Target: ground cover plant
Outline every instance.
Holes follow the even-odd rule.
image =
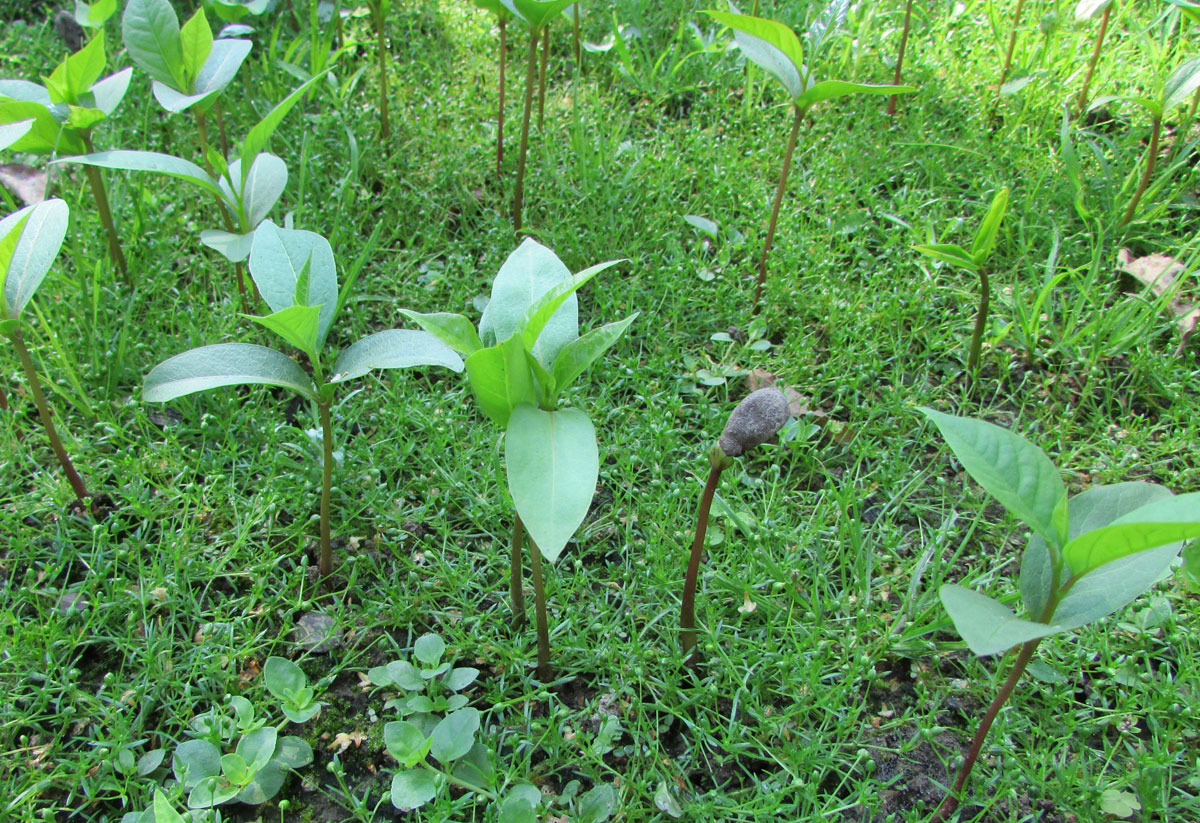
[[[1047,624],[1029,610],[1032,574],[1052,548],[916,410],[985,422],[1044,451],[1068,514],[1061,573],[1076,572],[1064,548],[1091,526],[1079,509],[1117,489],[1169,489],[1185,507],[1197,493],[1196,204],[1194,96],[1164,110],[1156,169],[1129,223],[1120,223],[1144,171],[1151,118],[1120,99],[1076,108],[1100,19],[1073,23],[1077,0],[1025,3],[1002,106],[992,106],[1016,0],[915,3],[902,72],[914,91],[890,118],[880,97],[848,95],[813,108],[795,147],[772,246],[770,296],[751,322],[746,307],[784,155],[778,117],[794,105],[789,90],[752,61],[700,0],[596,0],[578,19],[587,71],[578,71],[565,20],[554,25],[547,56],[544,126],[528,144],[522,231],[573,274],[601,260],[628,259],[575,292],[580,335],[639,316],[547,410],[537,349],[511,343],[512,363],[537,379],[528,414],[586,414],[597,442],[559,558],[542,581],[552,669],[539,671],[537,632],[512,625],[513,503],[508,485],[514,446],[464,382],[438,368],[371,371],[332,392],[330,460],[312,398],[283,386],[236,386],[143,403],[143,381],[167,356],[210,344],[263,345],[308,376],[380,329],[417,328],[401,311],[492,318],[513,250],[511,158],[496,180],[497,19],[463,0],[392,0],[386,19],[391,142],[381,144],[377,31],[367,3],[286,3],[229,21],[245,3],[173,2],[181,24],[203,7],[212,33],[253,43],[221,101],[231,146],[200,155],[195,117],[168,114],[121,40],[124,1],[79,41],[105,36],[104,76],[133,65],[127,96],[96,133],[105,145],[183,159],[234,196],[213,213],[214,191],[183,176],[103,172],[130,277],[115,278],[83,166],[12,142],[0,174],[40,174],[71,214],[61,247],[19,325],[63,443],[96,496],[81,508],[53,456],[21,360],[6,346],[0,439],[0,819],[15,820],[378,821],[818,820],[994,823],[1197,819],[1197,543],[1132,529],[1168,572],[1111,614],[1058,632],[1070,601],[1126,557],[1077,576]],[[321,235],[340,266],[339,312],[313,357],[247,317],[297,309],[295,294],[242,298],[200,233],[251,234],[234,217],[237,199],[268,233]],[[1088,95],[1154,96],[1196,49],[1189,8],[1158,2],[1114,4]],[[906,2],[849,3],[813,58],[806,34],[829,4],[761,2],[742,7],[790,28],[819,78],[883,85],[893,79]],[[790,419],[775,441],[748,450],[720,473],[696,576],[695,666],[687,666],[676,622],[709,452],[736,406],[765,385],[781,391]],[[0,76],[42,84],[67,57],[49,4],[0,2]],[[975,379],[962,365],[980,281],[932,266],[913,243],[969,243],[1001,188],[1011,191],[989,260],[991,300]],[[193,810],[174,755],[216,717],[229,721],[209,787],[241,793],[262,773],[287,773],[274,792]],[[982,657],[956,598],[1045,636],[986,731],[965,784],[954,786],[1027,637]],[[241,184],[269,153],[280,170],[270,197],[251,197]],[[268,727],[311,748],[308,765],[267,752]],[[320,574],[320,495],[328,489],[332,575]],[[311,81],[257,149],[249,137],[298,86]],[[526,41],[510,37],[507,59],[526,57]],[[14,189],[3,214],[27,206]]]

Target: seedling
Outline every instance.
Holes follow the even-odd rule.
[[[209,152],[206,121],[206,113],[215,106],[220,129],[223,154],[227,145],[218,97],[233,80],[252,47],[250,40],[231,38],[214,39],[203,7],[198,8],[191,18],[181,26],[169,0],[129,0],[122,18],[122,32],[127,51],[134,63],[151,77],[154,97],[168,112],[177,113],[194,109],[201,156],[207,164]]]
[[[695,596],[711,506],[721,474],[727,468],[733,465],[734,459],[750,449],[775,437],[787,422],[789,415],[788,401],[777,388],[763,388],[751,393],[739,403],[730,416],[718,441],[709,451],[710,472],[702,495],[698,512],[695,533],[685,577],[680,618],[680,639],[684,654],[693,662],[696,642],[695,617]]]
[[[549,638],[541,559],[554,563],[585,517],[595,491],[600,463],[594,426],[584,410],[558,407],[561,394],[620,338],[637,314],[578,335],[578,303],[575,292],[593,277],[620,261],[604,262],[573,275],[551,250],[528,238],[506,260],[495,279],[490,300],[476,329],[461,315],[402,313],[465,357],[467,377],[480,409],[505,431],[505,454],[508,486],[517,511],[511,543],[510,588],[518,626],[525,620],[520,558],[525,530],[529,534],[538,641],[538,678],[550,679]]]
[[[519,234],[522,228],[523,190],[527,159],[528,141],[532,112],[534,87],[537,80],[537,48],[539,36],[552,19],[570,4],[571,0],[500,0],[515,16],[526,24],[529,34],[529,41],[523,116],[518,158],[518,166],[512,206],[514,231]]]
[[[708,10],[708,14],[724,25],[734,30],[734,40],[747,58],[780,81],[791,98],[793,119],[761,257],[752,310],[757,314],[767,273],[767,258],[773,242],[781,204],[801,125],[811,107],[821,101],[834,99],[857,93],[883,95],[914,92],[915,88],[906,86],[857,84],[839,80],[817,80],[814,73],[805,62],[804,46],[789,26],[779,22],[737,13]],[[808,29],[807,38],[810,62],[818,59],[829,34],[842,23],[848,7],[848,0],[834,0]]]
[[[106,62],[104,34],[102,28],[81,50],[68,56],[44,81],[44,85],[22,80],[0,80],[0,124],[13,124],[32,119],[28,132],[8,145],[15,151],[64,156],[93,152],[92,131],[115,111],[125,96],[133,71],[129,67],[100,80]],[[116,230],[103,181],[98,170],[92,168],[86,172],[98,214],[106,233],[110,256],[123,275],[127,272],[127,266]]]
[[[21,333],[22,312],[45,277],[58,254],[66,233],[70,211],[64,200],[52,199],[20,210],[0,220],[0,269],[3,273],[3,298],[0,304],[0,331],[11,340],[31,390],[40,419],[55,454],[80,505],[84,505],[89,494],[82,479],[70,460],[59,436],[32,360]]]
[[[506,72],[506,27],[513,13],[499,0],[474,0],[475,5],[496,15],[499,29],[499,91],[496,159],[496,171],[498,181],[503,176],[501,171],[503,158]]]
[[[1176,496],[1162,487],[1140,481],[1094,486],[1069,499],[1058,471],[1041,449],[1006,429],[978,420],[951,416],[926,408],[919,409],[936,426],[967,473],[1033,531],[1021,558],[1019,582],[1021,599],[1028,618],[1018,618],[1010,607],[981,593],[956,584],[942,585],[939,595],[955,627],[973,653],[981,656],[994,655],[1019,647],[1009,675],[983,717],[954,784],[931,820],[940,823],[952,814],[997,713],[1010,696],[1042,638],[1084,626],[1113,613],[1153,586],[1172,566],[1184,542],[1200,536],[1200,492]]]
[[[88,3],[83,0],[76,0],[74,18],[79,25],[86,28],[102,29],[107,20],[115,13],[118,7],[117,0],[98,0],[92,3]]]
[[[911,23],[913,0],[906,0],[905,10],[900,43],[897,58],[893,82],[894,85],[899,85],[901,81],[903,63],[906,51]],[[889,99],[887,111],[887,116],[894,116],[897,108],[898,94],[892,94]]]
[[[948,264],[975,272],[980,278],[981,292],[979,306],[969,349],[967,369],[972,376],[976,377],[981,355],[982,340],[988,317],[990,296],[990,286],[987,263],[996,244],[1000,225],[1007,211],[1009,199],[1009,187],[1002,187],[995,195],[989,209],[974,238],[970,251],[954,244],[938,244],[918,245],[913,248],[929,256]]]
[[[1077,23],[1092,20],[1099,14],[1100,21],[1092,53],[1087,66],[1079,95],[1077,101],[1077,107],[1080,117],[1087,111],[1088,93],[1092,77],[1099,58],[1108,26],[1109,19],[1113,4],[1113,0],[1080,0],[1075,9],[1075,16]]]
[[[267,219],[256,229],[249,254],[250,274],[273,314],[252,318],[304,353],[311,364],[311,374],[284,353],[258,345],[235,343],[209,345],[183,352],[159,364],[144,379],[143,396],[147,402],[164,402],[194,392],[228,385],[261,384],[281,386],[295,391],[315,406],[323,438],[319,571],[323,578],[332,573],[330,506],[334,447],[331,408],[337,386],[374,370],[439,365],[461,372],[464,364],[458,355],[428,333],[408,330],[390,330],[372,334],[345,348],[335,358],[324,350],[325,337],[345,304],[345,294],[339,296],[332,248],[324,238],[312,232],[281,229]]]
[[[443,716],[466,707],[469,701],[461,692],[475,682],[481,672],[473,667],[453,667],[451,662],[442,660],[447,645],[437,634],[425,634],[414,643],[413,662],[399,660],[370,669],[367,674],[372,685],[379,687],[392,687],[400,689],[402,696],[389,699],[385,704],[385,709],[395,709],[424,733],[430,734]]]

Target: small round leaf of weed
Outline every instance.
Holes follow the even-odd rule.
[[[473,708],[464,708],[445,717],[435,727],[432,734],[432,755],[443,763],[458,759],[469,752],[474,743],[476,733],[480,725],[480,712]]]
[[[414,656],[420,661],[430,667],[437,666],[445,649],[445,644],[441,637],[431,633],[420,636],[414,645]]]
[[[721,452],[730,457],[739,456],[749,449],[773,438],[788,420],[789,414],[788,403],[782,392],[775,388],[769,387],[754,391],[741,401],[730,416],[718,442]]]
[[[394,806],[403,811],[418,808],[434,798],[438,792],[434,774],[424,769],[419,768],[397,773],[393,778],[391,789],[391,800]]]

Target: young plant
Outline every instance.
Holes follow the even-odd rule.
[[[685,578],[680,618],[680,638],[683,651],[691,663],[695,658],[693,653],[696,645],[695,614],[695,600],[700,563],[702,557],[711,506],[722,471],[734,464],[734,459],[755,446],[773,439],[787,422],[790,416],[787,399],[777,388],[762,388],[750,394],[739,403],[730,416],[717,443],[709,450],[710,471],[702,495],[698,512],[695,532]]]
[[[85,505],[89,494],[82,479],[70,460],[58,434],[35,367],[21,332],[22,313],[51,267],[64,240],[69,218],[69,210],[64,200],[52,199],[20,210],[0,220],[0,270],[3,274],[3,297],[0,303],[0,331],[12,341],[30,388],[41,421],[56,457],[81,507]]]
[[[1108,26],[1110,14],[1112,10],[1113,0],[1080,0],[1075,9],[1075,17],[1077,22],[1089,21],[1100,15],[1100,22],[1092,53],[1087,66],[1079,95],[1077,99],[1077,108],[1080,117],[1088,110],[1088,93],[1092,77],[1099,58]]]
[[[945,263],[974,272],[979,276],[981,288],[980,301],[969,349],[967,369],[972,378],[976,377],[980,359],[983,335],[987,324],[990,296],[990,282],[987,270],[987,263],[996,244],[1000,225],[1007,211],[1009,199],[1009,187],[1002,187],[995,195],[990,207],[973,240],[970,251],[954,244],[934,244],[913,246],[916,250]]]
[[[225,230],[208,229],[200,231],[201,242],[217,251],[236,266],[239,293],[245,293],[242,265],[250,253],[254,232],[278,200],[287,182],[288,172],[285,163],[277,156],[264,152],[270,137],[293,106],[322,77],[323,73],[312,78],[292,92],[251,129],[241,146],[239,157],[226,165],[226,158],[214,151],[209,151],[209,161],[216,171],[216,176],[191,162],[171,155],[147,151],[115,150],[68,158],[66,162],[76,162],[87,166],[160,173],[192,183],[213,196],[220,208]]]
[[[1018,588],[1028,618],[1020,618],[1006,605],[979,592],[954,584],[943,585],[938,593],[955,627],[973,653],[984,657],[1019,648],[1008,678],[983,716],[955,782],[931,820],[938,823],[952,815],[992,723],[1031,660],[1042,638],[1085,626],[1118,610],[1154,585],[1170,569],[1184,542],[1200,536],[1200,492],[1176,496],[1166,489],[1143,481],[1094,486],[1069,499],[1059,472],[1040,448],[1010,431],[976,419],[955,417],[923,407],[920,411],[934,423],[968,474],[1034,532],[1023,549]]]
[[[54,154],[60,157],[93,152],[92,131],[114,112],[125,96],[133,71],[129,67],[100,80],[106,62],[104,34],[102,28],[81,50],[68,56],[45,80],[44,85],[22,80],[0,80],[0,124],[11,124],[33,119],[29,131],[9,145],[13,150],[42,154]],[[127,265],[116,230],[103,181],[98,170],[92,169],[87,174],[97,211],[106,233],[110,257],[123,275],[127,272]]]
[[[506,27],[513,14],[500,0],[474,0],[475,5],[496,15],[499,29],[499,90],[496,158],[496,171],[498,180],[502,178],[501,168],[503,159],[506,71]]]
[[[558,407],[562,393],[615,343],[638,315],[634,314],[579,336],[577,290],[599,273],[621,261],[607,261],[573,275],[552,251],[529,238],[505,261],[493,283],[491,298],[476,330],[467,318],[451,314],[402,313],[465,357],[467,377],[480,409],[505,431],[505,455],[508,485],[516,510],[510,557],[510,588],[518,626],[524,619],[521,554],[524,532],[529,532],[538,642],[538,676],[545,682],[551,674],[546,602],[541,561],[555,562],[585,517],[595,491],[600,466],[595,428],[584,410]]]
[[[367,674],[372,685],[385,688],[393,687],[401,690],[401,696],[389,699],[385,704],[385,709],[395,709],[425,734],[431,733],[443,716],[466,707],[469,701],[461,692],[475,682],[481,672],[473,667],[453,667],[451,662],[442,660],[446,646],[441,637],[435,634],[424,634],[413,645],[413,662],[396,661],[370,669]]]
[[[913,0],[906,0],[905,10],[901,37],[893,81],[893,85],[899,85],[901,80],[903,63],[906,51],[911,22]],[[892,94],[889,99],[887,111],[887,116],[894,116],[897,108],[898,94]]]
[[[533,100],[534,87],[537,80],[537,47],[540,34],[551,20],[570,4],[571,0],[500,0],[518,18],[526,24],[529,34],[529,41],[523,115],[519,149],[517,174],[514,191],[512,211],[514,231],[519,234],[522,228],[523,192]]]
[[[181,26],[169,0],[129,0],[122,18],[122,34],[130,59],[151,77],[154,97],[170,113],[180,113],[192,107],[194,111],[202,161],[208,163],[209,147],[205,114],[215,106],[221,130],[222,147],[227,143],[217,97],[233,80],[252,47],[250,40],[230,38],[214,39],[203,7],[198,8],[191,18]]]
[[[76,0],[75,5],[74,19],[81,27],[95,29],[102,29],[107,20],[115,13],[118,7],[118,0],[100,0],[90,3],[80,0]]]
[[[759,263],[752,311],[757,315],[767,273],[767,260],[773,241],[788,174],[803,120],[816,103],[858,93],[883,95],[914,92],[915,88],[906,86],[857,84],[839,80],[818,80],[805,59],[804,47],[792,29],[783,23],[737,13],[708,10],[707,14],[734,31],[734,40],[747,58],[780,81],[791,98],[793,122],[773,203],[765,241]],[[841,24],[848,7],[848,0],[834,0],[808,29],[806,37],[810,62],[818,59],[829,34]]]
[[[391,330],[375,333],[345,348],[336,357],[324,350],[325,338],[345,303],[345,294],[339,298],[335,264],[331,247],[325,239],[312,232],[281,229],[267,219],[256,229],[249,254],[249,271],[272,314],[265,317],[250,317],[305,353],[311,365],[311,374],[284,353],[258,345],[239,343],[215,344],[190,350],[160,363],[145,378],[142,397],[149,402],[164,402],[193,392],[230,385],[261,384],[287,387],[311,402],[316,409],[323,443],[319,571],[323,578],[332,573],[330,506],[334,445],[331,410],[335,391],[343,383],[374,370],[439,365],[461,372],[464,364],[457,354],[428,333],[408,330]]]

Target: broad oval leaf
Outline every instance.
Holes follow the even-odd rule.
[[[203,230],[200,234],[200,239],[203,244],[215,250],[231,262],[240,262],[246,260],[249,255],[254,235],[253,231],[243,234],[236,234],[220,230]]]
[[[180,35],[183,67],[186,78],[195,78],[213,49],[213,34],[202,5],[194,13],[180,28]]]
[[[190,792],[187,801],[188,809],[208,809],[230,801],[236,797],[240,789],[232,784],[222,776],[218,775],[201,780]]]
[[[319,317],[319,309],[315,307],[294,305],[286,309],[265,316],[243,315],[276,333],[287,342],[301,350],[314,362],[317,358],[316,347]]]
[[[214,744],[206,740],[195,739],[182,742],[176,749],[172,759],[172,769],[174,776],[186,791],[194,788],[201,780],[219,775],[221,752]]]
[[[554,399],[622,337],[629,325],[639,316],[637,312],[624,319],[604,325],[587,333],[566,345],[559,353],[553,364],[553,372],[555,395]]]
[[[465,367],[469,384],[480,408],[488,417],[500,426],[507,426],[514,408],[521,403],[536,404],[536,394],[533,380],[521,338],[510,338],[503,343],[476,351],[465,359]]]
[[[435,666],[439,664],[446,647],[444,640],[439,635],[432,633],[427,633],[418,638],[414,644],[413,653],[417,660],[428,666]]]
[[[392,329],[380,332],[361,339],[340,353],[335,363],[329,382],[335,383],[359,377],[375,369],[389,369],[419,366],[444,366],[457,372],[463,370],[464,362],[452,349],[432,335],[424,331]]]
[[[314,759],[313,751],[309,743],[300,737],[289,735],[279,739],[274,756],[275,762],[281,766],[293,770],[302,768],[312,763]],[[318,702],[315,706],[319,707],[323,704]]]
[[[804,64],[803,49],[799,39],[791,28],[780,22],[732,12],[704,10],[711,16],[724,25],[734,30],[735,42],[747,58],[780,81],[794,100],[800,99],[811,83],[811,76]]]
[[[1094,19],[1102,13],[1112,4],[1113,0],[1080,0],[1076,6],[1074,11],[1075,21],[1082,22]]]
[[[299,666],[286,658],[271,655],[263,666],[263,680],[266,687],[271,694],[282,701],[292,701],[297,693],[307,685],[307,677]]]
[[[4,267],[4,311],[7,318],[18,318],[45,277],[58,254],[65,236],[69,220],[68,204],[59,199],[52,199],[23,209],[0,221],[0,243],[13,231],[19,231],[7,260],[0,260]]]
[[[98,81],[91,87],[90,91],[94,105],[106,115],[111,115],[123,100],[132,78],[132,68],[126,68]]]
[[[1056,624],[1045,624],[1019,618],[1005,605],[983,594],[955,584],[945,584],[939,590],[940,598],[956,629],[973,653],[982,656],[999,654],[1019,644],[1065,630]]]
[[[251,50],[252,42],[247,40],[222,38],[215,41],[211,53],[194,81],[191,93],[184,93],[158,81],[153,84],[153,92],[156,99],[165,109],[173,113],[178,113],[198,104],[204,104],[221,93],[232,81]]]
[[[239,802],[254,805],[260,805],[267,802],[279,792],[286,778],[286,770],[276,762],[270,762],[262,768],[256,771],[246,785],[237,793],[236,798]]]
[[[112,150],[60,159],[58,162],[70,162],[101,167],[134,171],[146,171],[164,174],[181,179],[199,186],[224,201],[226,197],[215,180],[199,166],[184,159],[156,152],[127,150]]]
[[[11,123],[0,124],[0,150],[6,149],[18,140],[25,136],[31,130],[34,120],[31,118]]]
[[[467,754],[475,742],[475,735],[480,725],[480,712],[473,708],[463,708],[448,715],[439,722],[433,731],[431,752],[441,763],[446,764]]]
[[[1147,590],[1169,571],[1180,550],[1179,543],[1143,551],[1114,560],[1077,579],[1059,603],[1052,618],[1055,624],[1067,629],[1079,627],[1104,617],[1125,606]]]
[[[184,76],[182,48],[178,18],[169,0],[128,0],[122,19],[122,34],[126,49],[134,63],[156,81],[180,89],[185,88],[186,80]]]
[[[1162,523],[1131,523],[1115,524],[1091,531],[1067,543],[1063,550],[1064,559],[1073,577],[1082,577],[1112,561],[1153,548],[1175,545],[1177,551],[1182,548],[1183,541],[1200,536],[1200,519],[1196,522]]]
[[[572,0],[500,0],[504,5],[526,23],[531,30],[538,31],[571,4]]]
[[[390,797],[394,806],[402,811],[407,811],[418,808],[433,799],[437,793],[437,783],[433,774],[422,767],[400,772],[394,775],[391,786]]]
[[[331,246],[325,238],[313,232],[280,228],[268,219],[263,221],[255,230],[249,258],[250,272],[263,298],[274,311],[278,312],[296,305],[320,307],[317,346],[322,347],[336,309],[338,293],[335,262]]]
[[[1172,72],[1165,83],[1162,110],[1166,111],[1189,102],[1196,90],[1200,88],[1200,54],[1186,60]]]
[[[598,449],[594,427],[587,415],[579,409],[566,409],[549,412],[524,403],[514,409],[508,423],[505,446],[508,485],[516,508],[531,538],[548,561],[554,563],[585,517],[594,495],[599,469]]]
[[[536,300],[556,285],[570,279],[572,273],[551,250],[528,237],[510,254],[501,267],[493,283],[490,300],[480,320],[479,335],[485,346],[502,343],[521,330],[528,310]],[[537,341],[536,353],[542,362],[550,362],[561,347],[578,336],[578,301],[572,294],[561,305],[544,325],[544,339]]]
[[[401,308],[400,313],[449,346],[460,355],[467,356],[481,349],[483,345],[475,328],[467,318],[461,315],[449,313],[433,313],[423,314]]]
[[[506,20],[512,17],[513,12],[499,0],[473,0],[474,5],[479,8],[490,12],[496,15],[502,20]]]
[[[274,755],[278,739],[278,733],[274,726],[265,726],[248,732],[242,736],[236,747],[236,753],[240,755],[251,772],[257,772],[264,768]]]
[[[915,87],[894,85],[853,83],[839,80],[826,80],[814,84],[811,77],[807,77],[806,81],[809,85],[805,91],[795,99],[795,106],[805,110],[819,102],[856,94],[867,94],[876,96],[913,93],[917,90]]]
[[[144,380],[143,397],[146,402],[163,402],[195,392],[225,386],[247,384],[262,384],[286,387],[312,399],[316,398],[315,389],[310,378],[296,362],[277,351],[253,344],[228,343],[209,345],[190,350],[170,358],[155,366]]]
[[[246,222],[246,229],[252,230],[262,222],[277,202],[286,186],[288,179],[288,170],[286,164],[281,158],[269,153],[260,153],[255,159],[248,174],[243,179],[241,173],[241,161],[236,159],[229,169],[229,176],[236,180],[243,180],[240,197],[236,196],[225,178],[220,179],[220,185],[231,202],[241,202]]]
[[[920,411],[935,424],[965,470],[990,494],[995,497],[1013,514],[1043,536],[1053,546],[1060,547],[1065,543],[1068,532],[1066,490],[1059,472],[1042,450],[1020,436],[993,424],[977,419],[951,416],[922,406]]]
[[[384,741],[389,754],[406,767],[410,767],[423,759],[431,744],[427,737],[421,730],[411,723],[406,721],[393,721],[384,725]]]

